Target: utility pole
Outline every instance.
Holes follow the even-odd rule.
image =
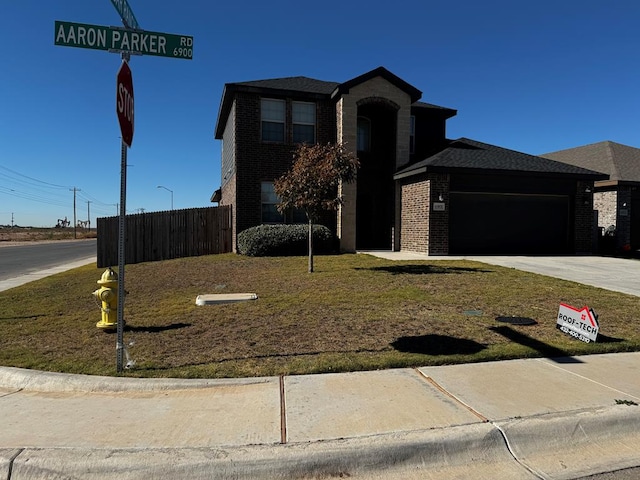
[[[88,222],[88,226],[89,232],[91,228],[90,213],[90,205],[91,201],[87,201]]]
[[[11,227],[13,230],[14,224],[14,212],[12,212],[11,215]]]
[[[77,231],[76,210],[76,192],[81,190],[75,187],[74,187],[69,191],[73,191],[74,195],[73,207],[74,217],[74,222],[73,220],[74,228],[74,239],[78,238],[77,237]]]

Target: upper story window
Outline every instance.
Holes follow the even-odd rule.
[[[410,152],[411,154],[415,153],[415,116],[411,115],[410,118]]]
[[[364,117],[357,117],[357,151],[365,152],[370,151],[371,131],[371,123],[369,119]]]
[[[262,141],[269,142],[276,142],[283,143],[285,138],[285,101],[276,99],[267,99],[263,98],[261,101],[261,119]]]
[[[293,143],[300,143],[315,144],[316,115],[316,107],[315,103],[301,102],[292,102]]]

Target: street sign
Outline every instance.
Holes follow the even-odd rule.
[[[193,59],[193,37],[189,36],[120,28],[59,21],[55,21],[55,45],[102,50],[118,53],[126,52],[141,55],[150,55],[184,59]]]
[[[123,60],[117,75],[116,111],[120,127],[123,141],[128,147],[131,147],[134,130],[134,98],[132,77],[132,73],[127,62]]]
[[[118,12],[124,24],[127,28],[134,29],[139,29],[139,26],[137,20],[130,7],[127,0],[111,0],[111,2],[114,6]]]

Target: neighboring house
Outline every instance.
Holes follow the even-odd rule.
[[[591,251],[593,226],[592,199],[593,181],[607,179],[606,174],[465,139],[451,140],[446,139],[446,120],[456,115],[456,110],[420,102],[422,92],[382,67],[342,83],[329,82],[302,77],[294,77],[225,84],[215,130],[215,138],[222,140],[222,184],[211,200],[232,207],[234,251],[238,232],[263,223],[305,221],[294,211],[281,216],[276,209],[278,200],[273,191],[273,181],[290,169],[294,147],[300,143],[341,142],[356,153],[361,163],[356,183],[342,185],[343,206],[325,223],[337,233],[342,251],[374,249],[405,250],[437,255],[472,253],[571,253]]]
[[[596,143],[546,154],[541,156],[569,164],[602,172],[609,175],[610,179],[595,181],[594,198],[594,208],[598,213],[597,225],[603,229],[615,227],[616,250],[640,250],[640,149],[609,141]]]

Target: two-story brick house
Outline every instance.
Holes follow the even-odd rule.
[[[211,199],[232,207],[234,248],[237,234],[247,228],[264,223],[305,221],[294,213],[280,216],[275,207],[278,201],[273,192],[273,180],[290,169],[294,147],[301,142],[314,143],[339,142],[356,152],[361,164],[356,182],[342,186],[344,204],[328,223],[336,231],[343,251],[374,249],[401,249],[437,255],[457,253],[563,253],[591,251],[593,223],[592,196],[593,182],[608,176],[590,170],[465,139],[453,141],[446,138],[446,120],[457,114],[456,110],[420,102],[422,92],[382,67],[342,83],[329,82],[302,77],[294,77],[225,84],[214,136],[222,141],[222,186]]]

